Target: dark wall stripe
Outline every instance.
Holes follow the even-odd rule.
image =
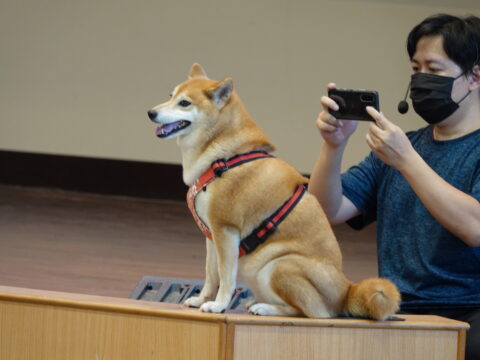
[[[0,151],[0,183],[15,185],[57,188],[76,191],[115,195],[123,195],[149,198],[183,200],[185,199],[187,188],[182,179],[182,169],[180,165],[118,160],[102,159],[83,157],[29,153],[10,151]]]

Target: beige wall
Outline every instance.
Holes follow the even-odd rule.
[[[316,156],[321,139],[315,127],[320,95],[324,93],[327,82],[334,81],[341,87],[377,89],[380,93],[381,108],[388,117],[407,131],[424,125],[411,111],[406,117],[396,113],[396,105],[403,96],[409,79],[409,65],[405,50],[405,38],[410,28],[428,15],[439,12],[480,15],[480,2],[476,0],[437,1],[351,0],[246,0],[242,1],[92,0],[0,0],[0,150],[10,150],[172,163],[180,163],[180,155],[174,141],[159,141],[154,134],[155,126],[147,119],[146,112],[150,107],[166,99],[175,85],[184,80],[191,63],[200,61],[212,78],[233,77],[239,92],[250,112],[278,147],[277,155],[289,161],[301,171],[309,172]],[[368,151],[364,138],[366,127],[361,126],[347,151],[345,167],[359,161]]]

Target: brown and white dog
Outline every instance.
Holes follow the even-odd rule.
[[[395,313],[399,307],[400,295],[394,284],[385,279],[374,278],[353,285],[342,273],[342,256],[334,234],[322,209],[315,197],[307,192],[302,194],[295,206],[288,209],[289,213],[265,241],[259,243],[256,249],[239,258],[242,251],[241,242],[284,205],[296,190],[308,181],[291,166],[276,157],[263,157],[234,167],[212,179],[207,186],[199,185],[197,180],[207,173],[216,174],[212,166],[219,159],[230,159],[240,154],[250,154],[255,151],[270,152],[275,149],[264,133],[254,122],[234,90],[232,79],[228,78],[219,82],[209,79],[200,65],[194,63],[187,80],[176,87],[170,100],[153,108],[148,113],[150,119],[159,124],[156,135],[162,138],[176,138],[182,154],[183,181],[194,190],[195,196],[190,198],[194,214],[207,236],[206,280],[199,296],[188,299],[185,304],[192,307],[199,307],[202,311],[219,313],[226,309],[236,287],[237,272],[241,272],[257,301],[249,306],[249,312],[257,315],[286,316],[304,315],[314,318],[333,317],[343,313],[382,320]]]

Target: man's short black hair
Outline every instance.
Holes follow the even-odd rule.
[[[462,69],[465,74],[471,74],[472,70],[475,65],[480,65],[480,18],[473,16],[462,18],[446,14],[439,14],[427,18],[413,28],[408,36],[407,43],[407,50],[411,60],[416,50],[417,44],[422,37],[440,35],[443,39],[443,44],[444,50],[448,57],[456,63]]]

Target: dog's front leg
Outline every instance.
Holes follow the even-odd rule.
[[[217,264],[217,257],[215,247],[212,240],[206,239],[206,277],[204,285],[200,293],[197,297],[191,297],[184,302],[184,304],[190,307],[199,307],[206,302],[215,298],[219,285],[219,278]]]
[[[220,285],[215,301],[211,301],[204,303],[201,307],[201,311],[208,312],[221,313],[226,309],[231,300],[236,287],[236,279],[238,270],[239,240],[239,236],[238,232],[232,229],[223,228],[219,233],[221,234],[213,234],[215,247],[217,256],[217,262]]]

